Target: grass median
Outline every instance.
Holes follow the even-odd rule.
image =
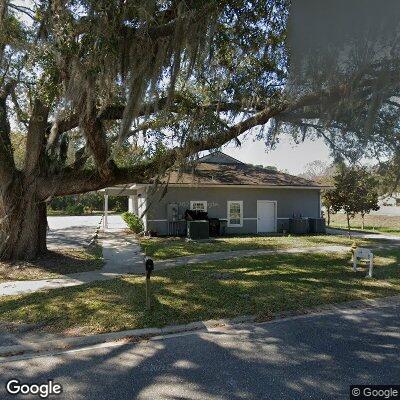
[[[152,278],[153,310],[146,312],[144,278],[136,276],[127,276],[108,281],[20,296],[0,298],[0,323],[18,323],[39,324],[42,330],[72,334],[87,334],[147,327],[159,327],[171,324],[179,324],[199,320],[233,317],[246,314],[257,315],[260,320],[268,319],[271,314],[282,311],[297,310],[320,305],[400,294],[400,250],[382,250],[376,253],[374,279],[365,278],[365,270],[355,273],[349,264],[350,254],[283,254],[230,260],[178,267],[158,272]]]

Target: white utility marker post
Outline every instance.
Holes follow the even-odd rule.
[[[367,277],[372,277],[373,273],[373,254],[371,250],[363,248],[356,248],[353,253],[353,270],[357,272],[357,259],[361,259],[368,260],[369,262],[369,269],[367,275]]]
[[[105,194],[104,197],[104,214],[103,225],[104,229],[108,229],[108,194]]]

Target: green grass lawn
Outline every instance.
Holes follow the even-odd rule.
[[[297,247],[308,247],[330,245],[337,245],[350,246],[355,241],[344,236],[334,235],[318,235],[314,236],[245,236],[225,237],[217,238],[208,242],[196,241],[186,241],[185,238],[167,237],[141,238],[140,243],[146,255],[158,259],[165,259],[200,254],[233,250],[270,249],[274,250]],[[376,243],[368,240],[357,239],[358,245],[372,245]]]
[[[367,214],[365,217],[365,232],[375,232],[388,233],[396,235],[400,235],[400,216],[373,215]],[[335,214],[331,216],[331,226],[344,229],[347,229],[347,225],[346,216],[343,214]],[[362,226],[361,215],[357,215],[350,220],[350,225],[352,229],[360,230]]]
[[[382,227],[377,226],[379,227],[365,225],[363,230],[361,225],[355,224],[356,225],[351,225],[351,230],[355,230],[360,231],[367,233],[386,233],[391,234],[396,236],[400,235],[400,229],[398,228]],[[337,223],[331,223],[330,227],[334,228],[338,228],[342,229],[347,230],[347,226]]]
[[[350,254],[300,254],[272,255],[207,263],[173,268],[155,273],[152,282],[154,307],[150,313],[145,310],[145,289],[143,277],[127,276],[108,281],[20,296],[0,298],[0,323],[40,323],[43,330],[76,334],[84,334],[185,323],[197,320],[231,317],[247,314],[257,315],[260,320],[268,319],[271,313],[290,310],[297,310],[325,304],[400,294],[400,250],[382,250],[376,253],[375,277],[371,279],[365,278],[365,270],[353,273],[349,264]]]
[[[61,248],[57,251],[50,251],[45,255],[33,261],[4,262],[0,262],[0,282],[16,280],[33,280],[40,279],[59,278],[66,274],[88,271],[99,269],[103,266],[102,247],[98,245],[86,250],[67,248]]]

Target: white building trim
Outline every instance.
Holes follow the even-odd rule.
[[[232,201],[227,201],[227,226],[230,227],[243,227],[243,201],[241,200],[230,200]],[[230,205],[234,203],[238,203],[240,206],[240,223],[238,224],[231,224],[230,221]]]

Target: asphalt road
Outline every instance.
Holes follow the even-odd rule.
[[[121,343],[58,354],[4,362],[0,363],[0,399],[30,398],[7,395],[5,391],[5,382],[12,378],[19,378],[21,382],[42,383],[52,379],[63,386],[63,394],[51,398],[78,400],[83,399],[123,400],[128,399],[287,399],[293,400],[310,399],[348,399],[350,384],[400,384],[400,305],[362,310],[347,310],[328,315],[318,315],[295,318],[268,323],[243,326],[239,329],[229,329],[187,334],[138,343]]]

